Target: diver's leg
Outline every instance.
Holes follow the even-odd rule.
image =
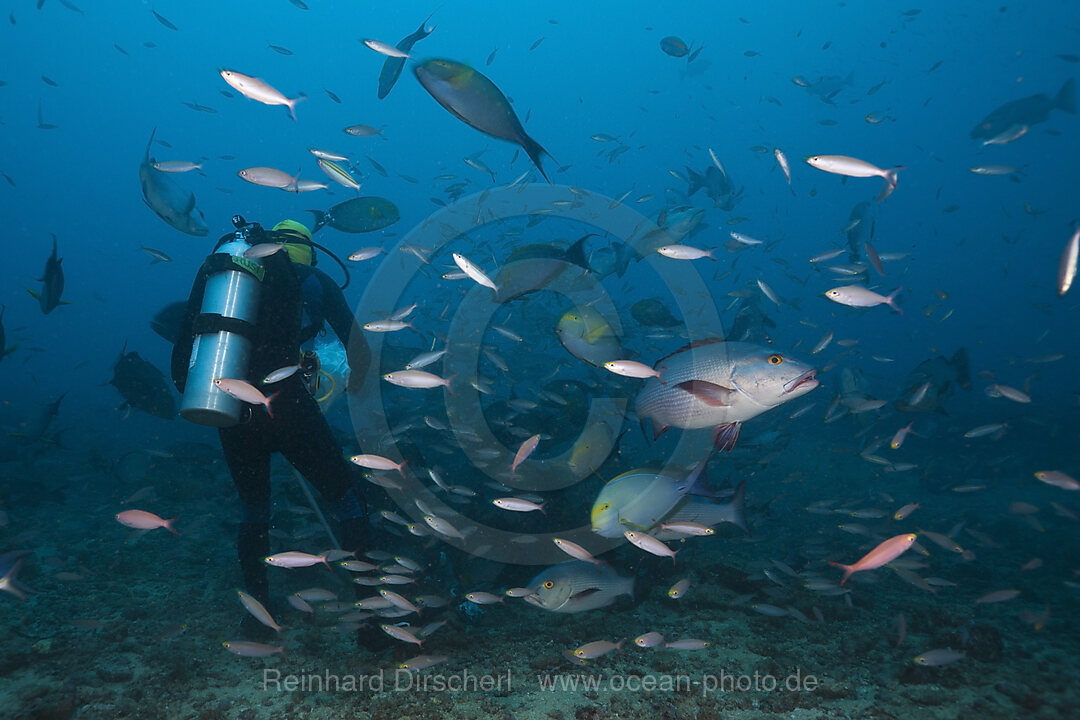
[[[353,471],[316,402],[305,390],[303,395],[287,405],[294,414],[288,426],[294,429],[287,437],[277,437],[279,449],[295,468],[316,487],[328,507],[338,519],[341,532],[340,543],[343,549],[352,552],[358,556],[369,547],[368,525],[363,498],[352,487],[351,475]],[[373,653],[379,653],[392,647],[393,643],[385,633],[373,625],[365,625],[358,630],[356,637],[357,646]],[[369,594],[368,588],[356,584],[355,597],[360,600]]]
[[[352,486],[352,470],[317,403],[305,389],[295,397],[290,397],[286,407],[289,413],[288,432],[281,432],[277,438],[278,447],[287,460],[318,490],[324,501],[340,523],[342,549],[352,552],[361,552],[368,547],[367,524],[363,500]]]
[[[270,488],[270,451],[264,446],[265,437],[253,423],[220,429],[219,433],[226,462],[238,493],[242,509],[242,515],[237,538],[237,552],[245,590],[264,605],[268,605],[269,595],[266,564],[263,559],[269,554]]]

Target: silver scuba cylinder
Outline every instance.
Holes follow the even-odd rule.
[[[238,423],[244,403],[215,387],[214,380],[220,378],[246,379],[259,303],[263,268],[260,261],[244,257],[244,252],[251,247],[242,227],[233,240],[221,246],[208,258],[209,272],[205,285],[200,314],[195,323],[195,333],[180,411],[182,418],[197,424],[214,427],[227,427]]]

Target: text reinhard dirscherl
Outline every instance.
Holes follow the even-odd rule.
[[[761,673],[745,674],[729,673],[722,669],[718,674],[708,673],[697,676],[679,673],[619,674],[598,675],[584,674],[556,674],[535,676],[537,689],[543,692],[699,692],[703,695],[738,692],[813,692],[821,684],[816,677],[798,670],[784,677]],[[515,682],[509,667],[505,672],[478,674],[465,670],[452,673],[421,673],[411,669],[381,670],[368,674],[305,673],[285,674],[275,668],[263,669],[262,686],[263,691],[292,692],[490,692],[511,693]]]

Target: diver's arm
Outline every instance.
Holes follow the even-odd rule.
[[[346,350],[350,374],[348,392],[356,392],[360,390],[365,379],[371,362],[370,348],[340,288],[326,274],[320,274],[320,280],[323,284],[323,309],[325,318]]]

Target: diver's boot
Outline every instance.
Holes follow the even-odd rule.
[[[269,553],[268,525],[247,523],[240,523],[237,542],[237,550],[245,592],[270,609],[267,569],[264,559]],[[275,638],[274,631],[260,622],[250,613],[246,613],[241,625],[242,639],[249,640],[266,641]]]

